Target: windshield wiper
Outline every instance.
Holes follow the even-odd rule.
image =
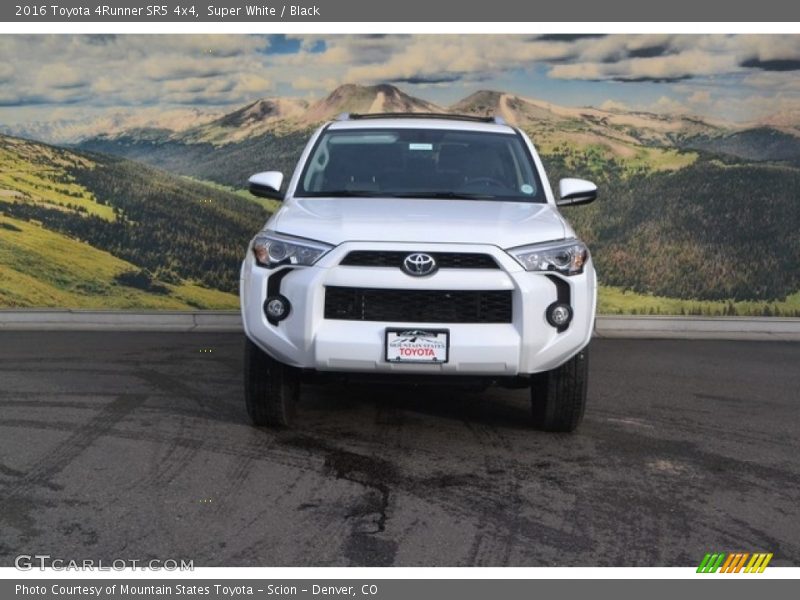
[[[496,199],[498,197],[490,194],[470,193],[462,193],[447,191],[402,192],[390,192],[359,190],[328,190],[310,193],[306,193],[304,197],[333,197],[396,198],[449,199],[484,200]]]
[[[305,197],[380,197],[386,195],[378,191],[358,190],[325,190],[325,191],[306,193]]]
[[[472,200],[495,199],[497,196],[491,194],[469,193],[464,193],[448,191],[429,191],[427,192],[398,192],[394,193],[388,192],[382,195],[391,197],[404,198],[419,198],[442,199],[463,199]]]

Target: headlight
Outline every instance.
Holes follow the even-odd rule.
[[[321,242],[288,236],[268,231],[263,231],[254,238],[251,244],[251,249],[259,266],[270,268],[283,264],[311,266],[334,246]]]
[[[573,275],[582,273],[589,256],[588,249],[584,243],[576,239],[523,246],[506,250],[513,257],[528,271],[554,271],[566,275]]]

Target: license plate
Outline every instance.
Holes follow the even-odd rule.
[[[436,363],[447,363],[449,356],[449,330],[433,329],[387,329],[385,337],[385,355],[387,362]]]

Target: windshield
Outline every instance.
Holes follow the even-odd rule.
[[[304,197],[362,196],[369,197],[452,198],[546,202],[532,159],[520,135],[512,134],[451,130],[398,128],[394,129],[364,129],[328,130],[321,135],[307,162],[294,196]]]

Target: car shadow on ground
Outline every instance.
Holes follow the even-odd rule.
[[[496,387],[481,390],[453,388],[442,386],[414,386],[363,384],[350,385],[303,385],[298,410],[299,424],[305,415],[329,413],[330,417],[339,419],[351,410],[354,414],[369,409],[383,413],[404,413],[408,418],[403,422],[411,423],[414,415],[512,429],[530,429],[530,404],[528,389],[512,390]]]

